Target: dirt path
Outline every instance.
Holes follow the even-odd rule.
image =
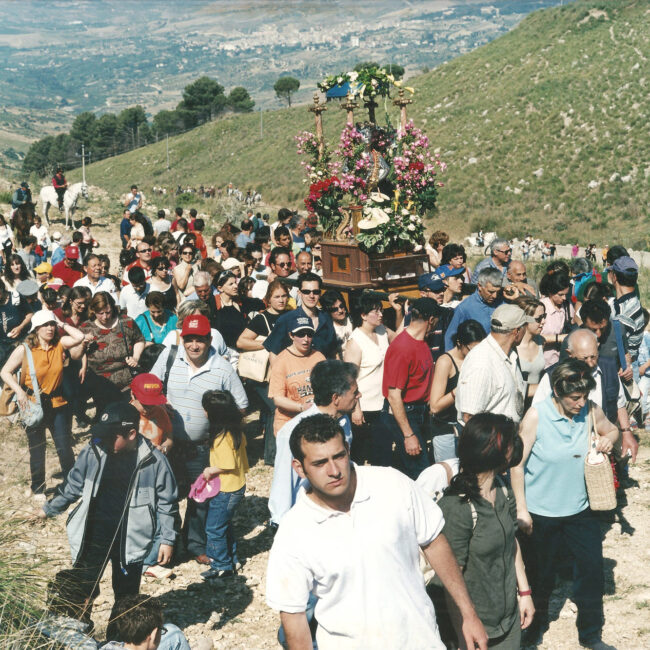
[[[184,629],[194,648],[240,649],[245,650],[278,647],[275,640],[279,617],[265,606],[264,597],[266,561],[273,536],[265,525],[268,516],[267,507],[272,471],[259,460],[263,450],[261,437],[250,439],[251,471],[248,477],[247,495],[235,519],[241,557],[247,560],[242,572],[236,578],[205,584],[199,579],[200,567],[194,561],[175,566],[176,577],[165,582],[144,578],[142,592],[159,596],[164,604],[166,618]],[[645,433],[637,464],[631,470],[631,476],[638,485],[627,490],[627,502],[616,515],[614,523],[602,526],[607,531],[604,542],[606,582],[604,640],[622,650],[650,648],[650,580],[646,575],[649,557],[650,521],[648,514],[650,500],[650,434]],[[2,498],[8,514],[25,512],[24,491],[28,484],[28,467],[23,431],[5,422],[0,424],[0,456],[4,461],[0,470],[0,479],[4,486]],[[44,524],[22,525],[16,545],[36,562],[46,560],[40,570],[49,576],[69,565],[68,545],[65,535],[65,515]],[[559,615],[544,638],[543,649],[578,648],[575,624],[575,607],[569,599],[569,585],[561,583],[555,593],[553,604]],[[103,631],[113,601],[107,572],[101,584],[102,592],[96,602],[93,615],[99,632]],[[54,451],[50,443],[48,447],[48,487],[53,487],[59,482],[51,476],[57,469]],[[86,442],[87,432],[75,430],[77,453]]]

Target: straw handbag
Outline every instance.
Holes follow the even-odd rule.
[[[595,511],[607,511],[616,508],[617,503],[612,466],[607,455],[596,451],[596,434],[595,419],[592,404],[589,404],[587,428],[588,432],[588,452],[585,458],[584,471],[587,491],[590,508]]]

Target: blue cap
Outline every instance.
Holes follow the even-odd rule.
[[[612,271],[617,272],[628,275],[634,275],[638,274],[638,265],[631,257],[627,256],[623,256],[616,259],[611,266],[609,266],[605,269],[608,271]]]
[[[303,315],[295,314],[292,318],[288,324],[288,331],[292,333],[305,329],[308,329],[315,332],[312,319],[308,317]]]
[[[445,286],[441,278],[435,273],[428,273],[420,276],[418,282],[418,286],[419,290],[440,291],[445,289]]]
[[[457,268],[447,264],[438,267],[434,272],[442,279],[448,277],[452,277],[464,274],[465,268],[463,267]]]

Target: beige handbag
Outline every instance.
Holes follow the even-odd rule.
[[[250,379],[261,383],[269,381],[270,369],[270,362],[269,364],[270,353],[265,349],[253,351],[247,351],[240,353],[237,365],[237,371],[240,377]],[[259,335],[255,340],[259,342],[263,342],[267,338]],[[261,314],[265,321],[269,332],[271,329],[265,315]]]
[[[616,508],[617,504],[613,472],[608,455],[596,451],[596,444],[597,436],[593,406],[590,402],[589,406],[587,427],[588,435],[588,452],[585,458],[584,471],[587,491],[590,508],[595,511],[608,511]]]

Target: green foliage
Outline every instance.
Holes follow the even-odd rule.
[[[363,61],[356,64],[353,69],[354,71],[359,72],[364,69],[367,68],[378,68],[380,64],[374,61]]]
[[[89,144],[94,139],[97,119],[94,113],[90,112],[84,112],[76,116],[70,130],[70,136],[81,144],[83,142]]]
[[[300,85],[300,81],[293,77],[287,76],[283,76],[276,81],[273,87],[278,99],[286,101],[289,107],[291,107],[291,95],[299,89]]]
[[[12,200],[12,192],[10,191],[0,191],[0,203],[10,204]]]
[[[184,88],[182,95],[183,99],[176,109],[183,111],[185,126],[193,126],[210,120],[223,111],[226,105],[226,98],[224,94],[224,88],[217,81],[204,75]]]
[[[169,110],[161,110],[153,117],[153,131],[160,136],[169,135],[173,134],[181,130],[182,126],[182,121],[177,111]]]
[[[384,70],[395,78],[395,80],[400,80],[404,75],[405,71],[404,67],[398,64],[391,63],[384,66],[383,67]]]
[[[235,112],[249,112],[253,110],[255,103],[251,98],[247,90],[243,87],[235,87],[230,91],[227,101],[227,105]]]

